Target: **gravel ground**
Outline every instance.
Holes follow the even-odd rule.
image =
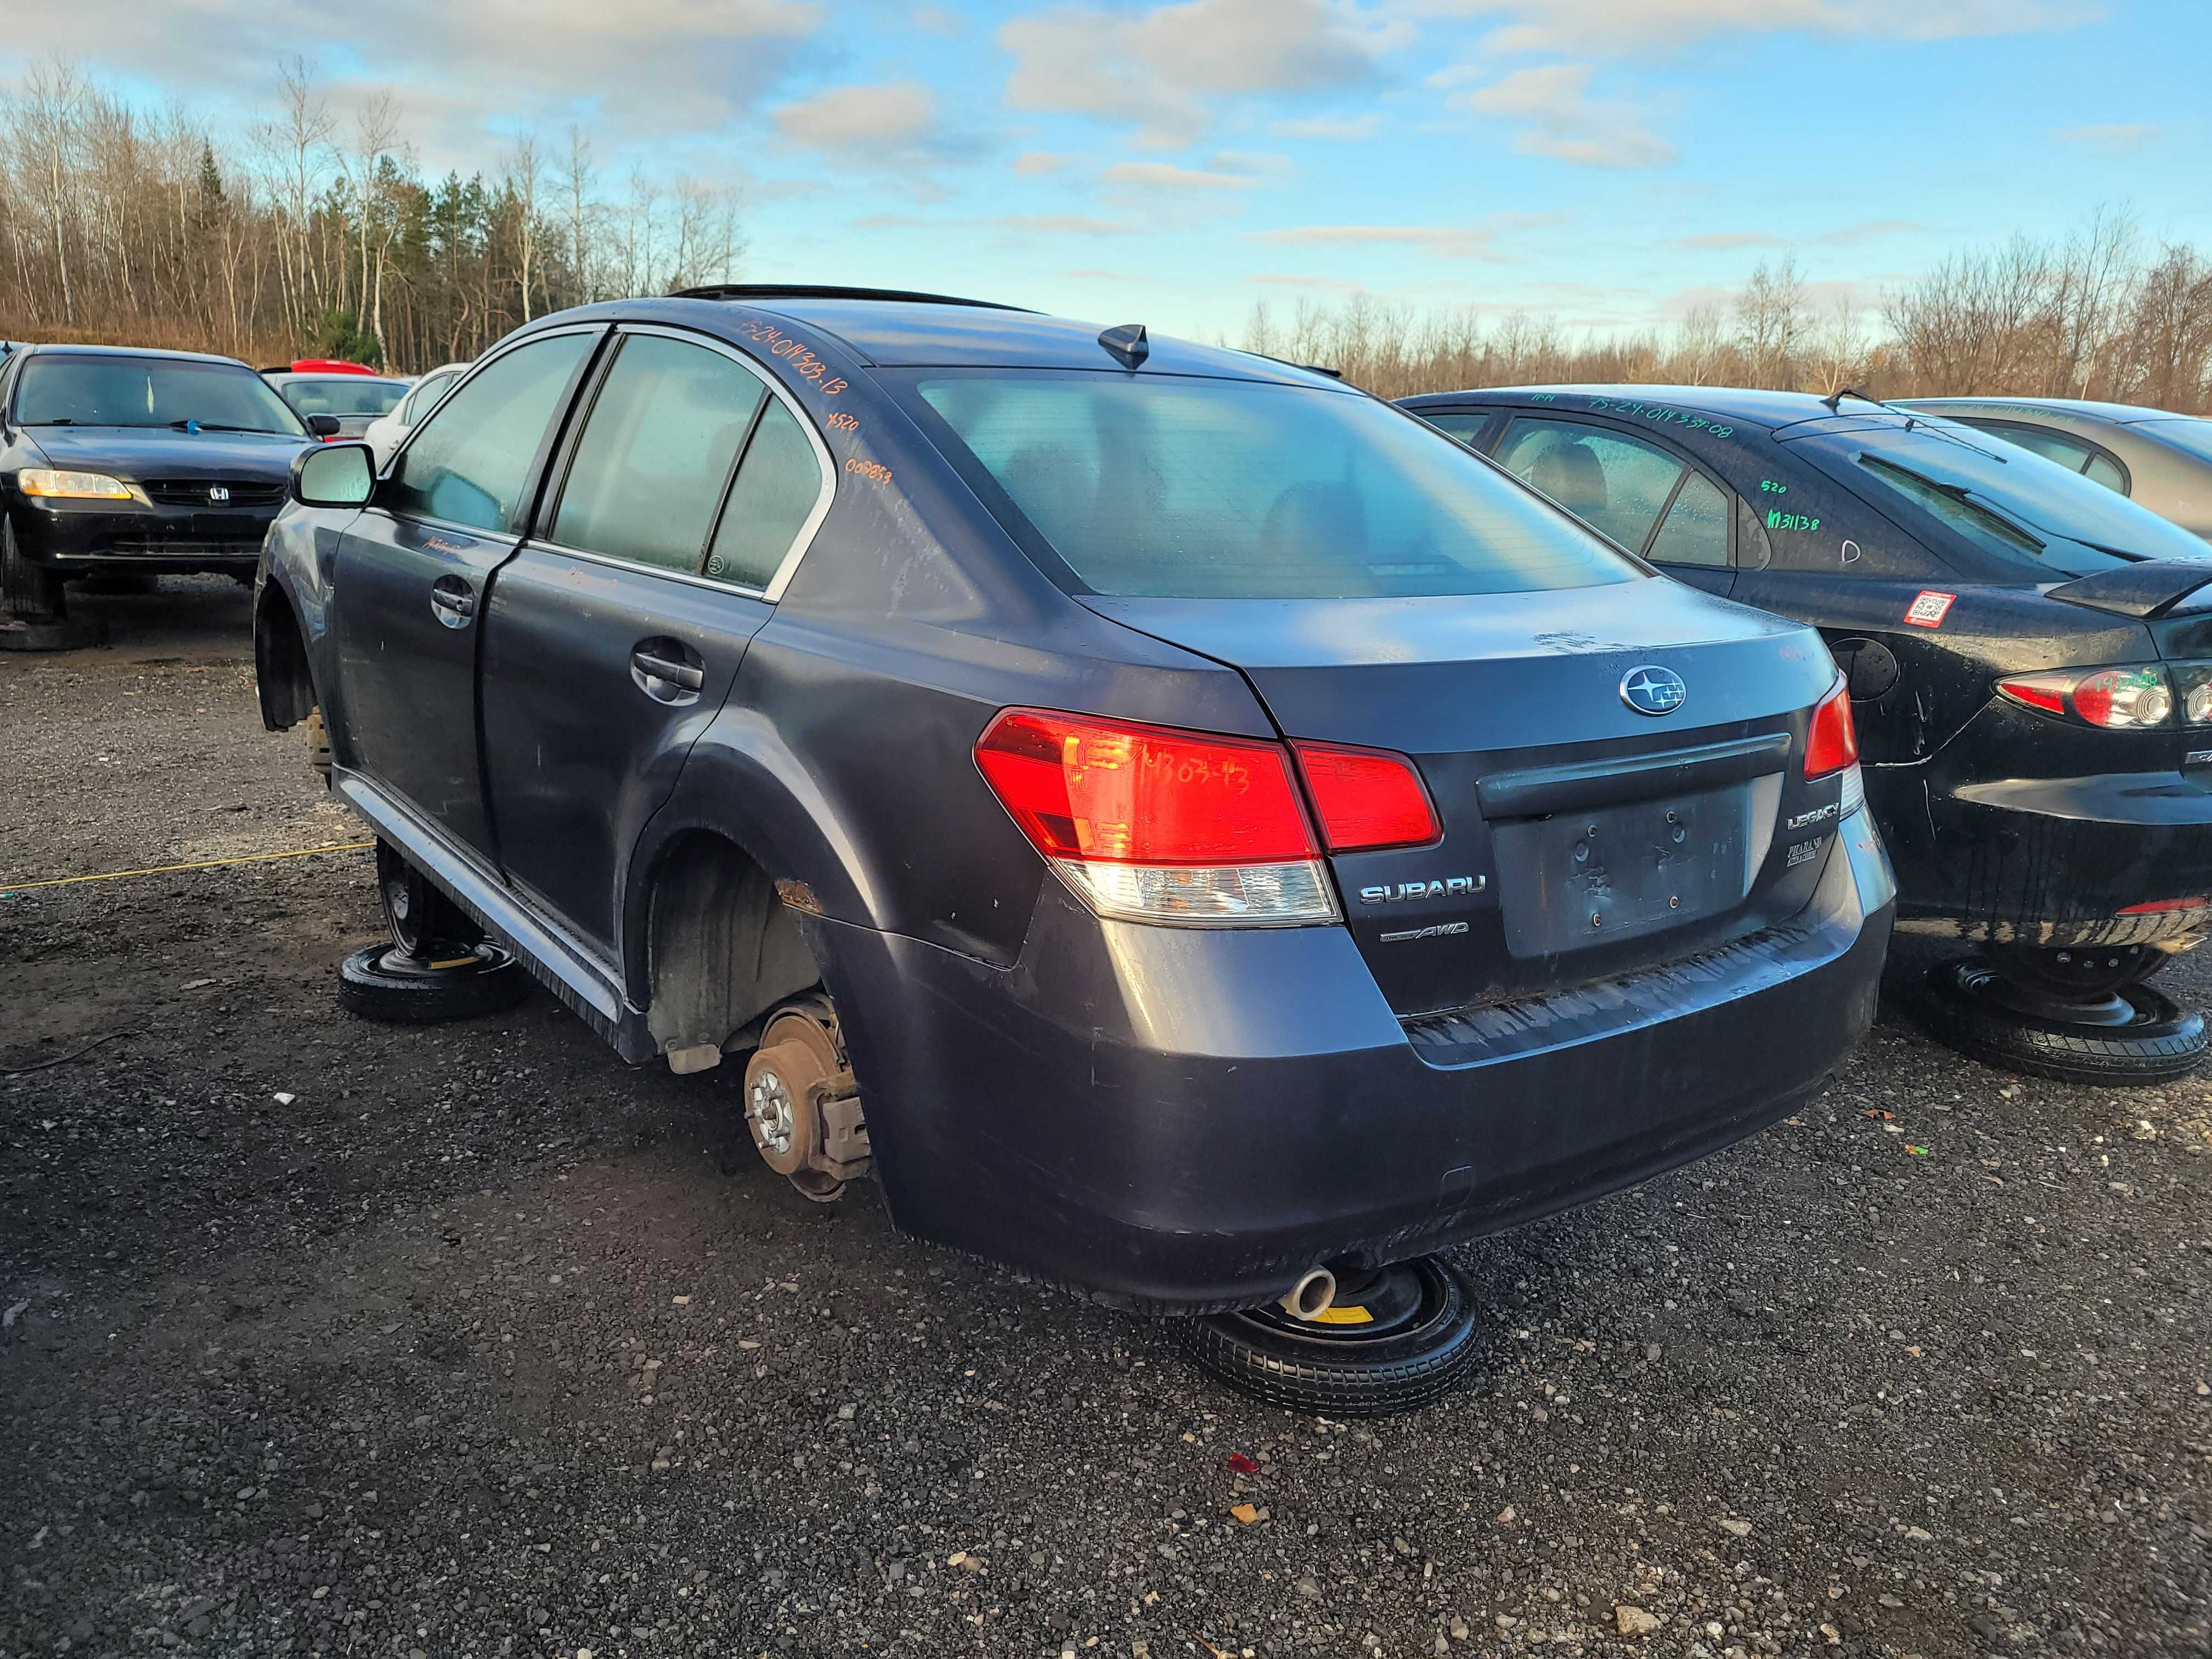
[[[333,963],[377,933],[366,853],[15,891],[0,915],[0,1652],[428,1655],[2191,1655],[2212,1652],[2212,1084],[2110,1092],[2014,1079],[1959,1059],[1888,1015],[1823,1102],[1749,1144],[1638,1189],[1458,1253],[1497,1317],[1469,1389],[1420,1415],[1359,1426],[1296,1418],[1228,1395],[1185,1368],[1158,1330],[895,1236],[868,1186],[817,1209],[759,1164],[738,1124],[733,1079],[628,1069],[547,997],[457,1028],[384,1029],[334,1007]],[[21,881],[358,840],[284,738],[258,728],[242,589],[171,580],[159,597],[84,601],[116,628],[103,650],[0,662],[0,880]],[[2211,954],[2170,971],[2176,994],[2206,1000]],[[1899,982],[1929,957],[1900,945]]]

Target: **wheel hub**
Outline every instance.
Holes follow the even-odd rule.
[[[757,1074],[749,1088],[748,1115],[757,1140],[763,1149],[781,1157],[790,1152],[794,1132],[793,1104],[789,1090],[780,1073],[764,1068]]]

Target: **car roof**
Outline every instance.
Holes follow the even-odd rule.
[[[1469,399],[1522,401],[1532,394],[1569,395],[1629,400],[1644,404],[1659,404],[1743,424],[1777,428],[1809,420],[1832,418],[1838,412],[1814,393],[1747,388],[1645,385],[1564,384],[1472,389],[1463,392],[1425,394],[1400,400],[1409,408],[1419,408]]]
[[[283,373],[264,373],[261,377],[274,386],[297,381],[321,380],[341,381],[347,383],[411,385],[405,377],[380,374],[363,374],[331,371],[289,371]]]
[[[252,369],[242,360],[231,356],[162,349],[70,343],[33,343],[17,348],[27,355],[53,355],[148,358],[220,364]]]
[[[2133,425],[2199,417],[2154,407],[2094,400],[2017,396],[1954,397],[1898,399],[1900,406],[1937,412],[1972,409],[2027,413],[2044,411],[2124,425]]]
[[[625,313],[679,311],[684,321],[722,331],[707,313],[732,305],[794,320],[835,336],[872,367],[1005,367],[1113,370],[1120,365],[1098,340],[1106,325],[1056,317],[985,301],[902,291],[798,285],[781,287],[732,285],[684,292],[665,301],[625,302]],[[1148,354],[1138,373],[1191,375],[1322,386],[1335,386],[1329,376],[1229,348],[1211,347],[1147,331]]]

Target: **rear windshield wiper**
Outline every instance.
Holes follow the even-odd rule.
[[[1936,417],[1933,423],[1926,412],[1909,409],[1875,398],[1850,387],[1842,387],[1820,401],[1838,415],[1840,400],[1847,397],[1904,416],[1905,431],[1917,431],[1957,443],[2001,465],[2008,465],[2008,457],[1969,441],[1954,425]]]
[[[2027,549],[2040,556],[2048,550],[2048,544],[2033,527],[1979,498],[1970,487],[1933,478],[1882,457],[1869,453],[1862,455],[1862,465],[1875,470],[1889,471],[1929,491],[1948,497],[1988,523],[2004,537],[2020,543]]]

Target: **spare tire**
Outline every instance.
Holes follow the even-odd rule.
[[[2137,982],[2122,986],[2105,998],[2069,1004],[2008,977],[1979,957],[1966,957],[1942,963],[1929,971],[1915,1011],[1930,1034],[1948,1046],[1992,1066],[2060,1081],[2108,1085],[2144,1085],[2172,1080],[2197,1069],[2209,1047],[2203,1015],[2182,1009],[2150,984]]]
[[[1455,1387],[1475,1356],[1476,1316],[1470,1287],[1456,1268],[1433,1255],[1385,1267],[1356,1293],[1344,1296],[1317,1321],[1301,1320],[1275,1306],[1172,1322],[1176,1339],[1199,1367],[1233,1389],[1270,1405],[1330,1417],[1378,1416],[1408,1411],[1433,1401]]]
[[[471,1018],[510,1007],[525,995],[531,981],[517,961],[498,945],[482,942],[448,957],[416,957],[391,944],[368,947],[343,959],[338,969],[338,1003],[349,1012],[387,1023],[428,1024]]]

